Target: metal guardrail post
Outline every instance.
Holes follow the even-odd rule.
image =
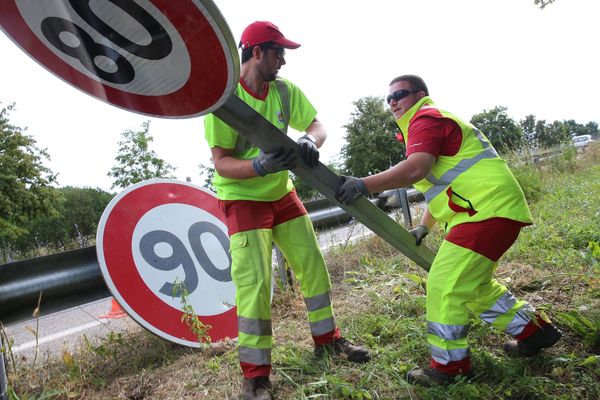
[[[397,190],[399,195],[404,221],[405,227],[407,230],[412,228],[412,218],[408,198],[407,191],[404,187]]]
[[[8,380],[6,372],[6,367],[4,357],[4,352],[0,350],[0,400],[8,400]],[[3,342],[2,338],[0,338],[0,347],[4,350]]]

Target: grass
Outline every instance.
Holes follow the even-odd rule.
[[[404,379],[408,370],[428,364],[429,354],[425,338],[425,273],[379,238],[375,237],[331,249],[326,257],[334,284],[333,297],[337,319],[345,336],[370,348],[374,357],[370,363],[358,365],[335,359],[316,359],[313,354],[305,307],[297,286],[292,290],[277,289],[273,301],[274,341],[272,378],[276,399],[600,399],[600,156],[600,149],[581,154],[575,164],[569,161],[567,170],[555,167],[536,170],[542,184],[531,206],[535,224],[524,229],[516,245],[502,258],[496,277],[519,297],[529,301],[552,318],[564,332],[563,338],[556,346],[529,360],[515,360],[505,357],[500,347],[508,337],[473,318],[469,337],[472,347],[475,379],[472,383],[460,382],[445,388],[426,388],[409,386]],[[55,399],[237,399],[240,376],[237,355],[232,344],[194,349],[171,344],[141,329],[122,334],[112,333],[95,344],[86,341],[75,353],[64,353],[61,359],[29,360],[12,357],[7,348],[10,399],[28,400]],[[436,229],[426,241],[433,250],[439,245],[443,234]]]

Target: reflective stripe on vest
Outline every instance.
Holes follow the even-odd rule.
[[[460,175],[465,172],[475,164],[483,159],[490,158],[497,158],[498,154],[488,141],[486,140],[478,129],[474,128],[473,131],[475,135],[483,147],[480,153],[471,158],[463,159],[454,167],[446,172],[439,178],[436,178],[431,172],[425,179],[433,185],[433,186],[424,193],[426,201],[429,202],[438,195],[446,190],[447,187]]]

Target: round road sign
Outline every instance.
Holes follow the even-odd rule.
[[[209,0],[143,0],[73,1],[3,0],[0,4],[0,25],[6,34],[29,55],[48,70],[73,86],[99,99],[119,107],[150,116],[179,118],[199,116],[213,111],[221,106],[234,91],[239,79],[239,61],[235,43],[228,25],[215,5]]]
[[[207,332],[213,342],[228,338],[237,338],[237,320],[235,302],[235,287],[231,278],[231,262],[227,229],[216,198],[212,193],[191,184],[170,180],[157,179],[140,182],[128,188],[116,196],[106,208],[99,223],[96,245],[99,264],[106,283],[115,298],[133,319],[152,332],[170,341],[189,346],[199,347],[198,338],[182,320],[185,308],[190,306],[203,324],[211,326]]]

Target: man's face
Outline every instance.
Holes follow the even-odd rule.
[[[258,68],[261,75],[266,82],[269,82],[275,80],[279,70],[282,66],[286,64],[285,57],[285,49],[276,45],[271,46],[273,47],[266,48],[263,52],[261,48],[260,62],[258,64]]]
[[[406,113],[406,112],[424,96],[424,92],[421,91],[413,93],[409,82],[405,81],[399,81],[392,84],[389,88],[388,104],[396,120]]]

